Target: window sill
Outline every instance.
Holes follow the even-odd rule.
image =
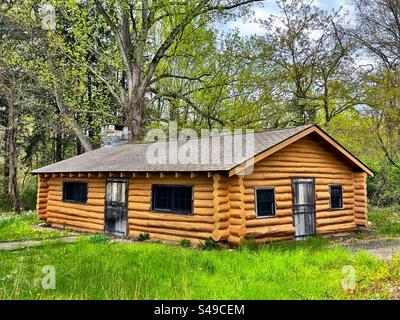
[[[276,215],[261,216],[257,216],[256,214],[256,218],[259,219],[263,219],[276,218]]]
[[[179,215],[190,216],[194,216],[193,212],[189,212],[189,213],[173,211],[165,210],[157,210],[151,209],[150,211],[153,213],[158,214],[156,213],[167,214]]]
[[[346,208],[329,208],[329,211],[337,211],[346,210]]]
[[[69,200],[62,200],[63,201],[61,202],[70,203],[81,205],[87,206],[88,205],[87,202],[81,202]]]

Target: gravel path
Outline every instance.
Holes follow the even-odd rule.
[[[9,250],[15,250],[22,249],[30,247],[35,247],[44,245],[55,244],[59,242],[60,241],[67,243],[71,243],[76,241],[77,237],[75,236],[68,236],[70,237],[65,237],[52,239],[40,240],[32,240],[18,241],[0,242],[0,251]]]
[[[400,254],[400,239],[392,240],[379,239],[377,240],[368,240],[360,242],[350,243],[343,244],[344,247],[349,247],[352,251],[356,251],[365,250],[370,254],[380,259],[385,260],[389,260],[393,258],[393,254]]]

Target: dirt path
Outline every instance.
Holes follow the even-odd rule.
[[[56,238],[52,239],[40,240],[32,240],[18,241],[4,242],[0,242],[0,251],[11,250],[15,250],[22,249],[30,247],[35,247],[44,245],[55,244],[61,241],[61,242],[70,243],[74,242],[78,239],[77,238],[76,236],[67,236],[69,237]]]
[[[400,239],[391,240],[381,239],[376,240],[368,240],[352,243],[348,243],[342,245],[345,247],[349,247],[352,251],[356,251],[365,250],[370,254],[380,259],[385,260],[389,260],[393,258],[393,254],[400,254]]]

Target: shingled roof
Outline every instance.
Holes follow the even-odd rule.
[[[186,164],[181,163],[173,164],[152,164],[147,160],[146,155],[149,147],[153,145],[152,143],[134,144],[125,144],[112,147],[103,147],[32,171],[33,174],[52,173],[119,172],[180,172],[219,171],[229,171],[258,155],[279,145],[293,137],[295,137],[302,133],[306,133],[313,128],[320,130],[316,125],[307,125],[292,128],[278,129],[254,133],[254,150],[251,155],[236,161],[224,162],[224,149],[221,141],[221,147],[216,151],[220,153],[220,163],[210,163]],[[201,139],[211,139],[209,138],[190,139],[190,143],[201,143]],[[189,142],[187,141],[180,141],[178,146]],[[172,141],[166,141],[168,149]],[[244,133],[241,138],[245,141]],[[354,157],[356,161],[362,164],[359,160]],[[210,151],[210,159],[213,156]]]

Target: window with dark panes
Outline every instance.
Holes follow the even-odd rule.
[[[267,189],[256,189],[256,209],[257,217],[265,217],[274,216],[275,214],[275,191],[272,187]]]
[[[87,201],[87,183],[77,182],[64,182],[63,185],[63,201],[81,203],[86,203]]]
[[[192,186],[177,186],[157,185],[153,185],[152,190],[152,209],[155,211],[171,212],[175,213],[190,214],[192,213]]]
[[[343,193],[342,186],[340,185],[331,185],[330,188],[330,208],[333,209],[339,209],[343,208]]]

